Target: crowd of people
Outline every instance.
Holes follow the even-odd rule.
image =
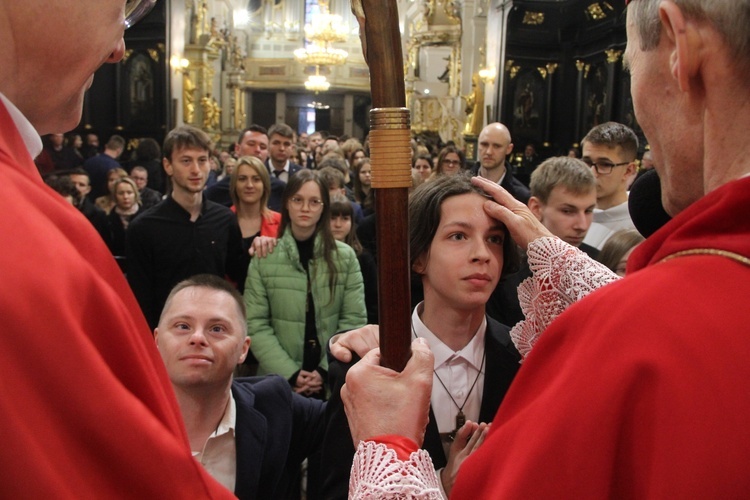
[[[224,422],[237,416],[228,414],[227,396],[237,408],[244,392],[278,387],[279,382],[259,382],[269,375],[281,376],[293,394],[330,403],[308,408],[316,415],[298,425],[318,428],[311,448],[290,443],[285,482],[272,482],[274,491],[286,498],[300,495],[300,460],[306,460],[305,494],[309,498],[346,498],[354,449],[340,393],[350,364],[328,359],[327,347],[333,335],[379,322],[372,171],[367,148],[356,138],[337,138],[318,131],[308,138],[282,123],[267,128],[254,124],[242,131],[232,147],[219,151],[201,129],[183,125],[169,132],[160,151],[165,190],[148,187],[154,170],[138,160],[118,162],[126,141],[117,135],[108,140],[103,152],[73,169],[56,168],[44,174],[49,184],[64,196],[63,183],[71,201],[97,228],[120,265],[164,356],[164,317],[190,287],[211,295],[244,295],[241,312],[245,341],[235,350],[236,362],[218,378],[222,391],[200,402],[187,396],[196,389],[169,374],[185,418],[193,452],[211,474],[237,493],[246,481],[239,472],[240,460],[224,461],[218,434],[196,434],[210,414]],[[635,232],[627,214],[627,190],[636,172],[637,138],[627,126],[611,122],[596,126],[582,141],[583,158],[553,157],[531,166],[528,185],[516,179],[511,161],[513,145],[508,127],[492,122],[478,136],[478,161],[468,165],[463,150],[453,143],[433,151],[413,140],[413,190],[409,209],[412,280],[412,336],[425,339],[437,357],[425,446],[439,472],[442,495],[449,495],[462,461],[481,443],[528,349],[513,344],[510,328],[525,322],[528,311],[519,299],[519,286],[533,274],[527,253],[514,242],[505,226],[481,212],[487,193],[470,183],[471,176],[483,177],[508,190],[551,235],[595,258],[600,250],[585,242],[591,228],[601,225],[599,243],[614,235],[602,253],[610,269],[624,275],[624,263],[639,239],[619,235]],[[182,314],[187,332],[194,330],[199,315]],[[262,377],[231,384],[232,373]],[[212,336],[203,332],[196,344],[213,345]],[[269,487],[263,480],[252,480],[256,492]],[[620,216],[606,216],[613,206]],[[95,191],[91,179],[99,179]]]
[[[221,151],[199,127],[179,126],[168,132],[162,146],[146,137],[125,161],[126,139],[113,134],[100,150],[95,134],[61,136],[79,120],[85,83],[99,64],[118,62],[125,54],[122,32],[146,12],[152,1],[95,2],[102,15],[93,20],[90,2],[28,0],[23,7],[5,2],[0,8],[0,62],[25,81],[0,76],[0,164],[8,177],[2,188],[10,203],[0,225],[5,241],[3,310],[11,331],[2,354],[3,478],[0,489],[8,497],[109,496],[243,498],[299,498],[303,487],[306,498],[687,497],[743,497],[750,491],[745,469],[750,442],[742,417],[750,402],[743,388],[749,374],[741,299],[748,290],[747,159],[741,124],[748,121],[747,3],[682,0],[632,0],[628,8],[626,61],[630,68],[635,111],[650,143],[640,177],[637,157],[645,149],[628,126],[610,121],[596,126],[581,139],[581,154],[543,159],[526,145],[520,166],[510,163],[514,147],[509,127],[492,122],[480,131],[474,164],[454,142],[432,150],[414,140],[408,243],[412,282],[412,358],[401,374],[379,367],[375,204],[367,142],[317,131],[307,136],[282,123],[246,127],[232,146]],[[28,12],[44,16],[45,32],[23,37],[11,28],[29,22]],[[656,178],[663,214],[637,208]],[[92,49],[82,57],[76,35],[85,32]],[[61,58],[57,63],[44,56],[54,46]]]

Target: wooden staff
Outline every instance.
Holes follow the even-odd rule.
[[[411,185],[410,111],[405,107],[405,92],[400,30],[396,0],[352,0],[352,9],[359,23],[364,55],[370,70],[372,109],[370,114],[371,126],[369,139],[372,168],[372,187],[375,193],[376,231],[378,254],[379,314],[381,358],[381,365],[400,371],[404,368],[411,354],[411,317],[408,212],[408,191]]]

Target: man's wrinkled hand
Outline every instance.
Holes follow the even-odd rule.
[[[412,355],[402,373],[397,372],[379,365],[380,359],[380,349],[373,349],[349,370],[346,377],[346,383],[342,388],[341,393],[355,448],[359,442],[383,435],[398,435],[412,440],[421,446],[429,416],[429,408],[433,377],[434,358],[424,339],[419,338],[412,342]]]
[[[470,180],[475,186],[479,187],[492,197],[494,201],[487,201],[484,205],[485,210],[489,216],[503,223],[508,229],[513,240],[526,251],[530,242],[541,237],[553,237],[552,233],[538,220],[527,206],[514,198],[510,193],[496,183],[480,177],[474,177]]]

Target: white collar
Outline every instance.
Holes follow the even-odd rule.
[[[34,127],[15,105],[5,96],[0,91],[0,99],[5,106],[18,131],[21,136],[32,159],[36,158],[42,151],[43,145],[40,136]]]
[[[210,437],[220,436],[227,433],[232,432],[233,434],[236,427],[236,403],[233,394],[230,393],[230,397],[223,416],[214,433]]]
[[[423,338],[427,341],[428,345],[434,356],[434,367],[437,368],[454,358],[459,357],[464,359],[479,371],[481,368],[485,350],[485,338],[487,323],[486,315],[470,342],[462,349],[458,351],[453,350],[445,344],[432,332],[426,327],[419,316],[418,311],[422,309],[422,302],[415,307],[412,316],[412,334]]]

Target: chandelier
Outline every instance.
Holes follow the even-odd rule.
[[[312,15],[311,23],[306,24],[304,28],[305,32],[306,38],[314,42],[329,43],[346,42],[348,38],[348,32],[341,16],[331,14],[327,12]],[[320,5],[327,10],[327,6]]]
[[[348,51],[331,47],[333,43],[346,42],[349,34],[341,16],[330,14],[328,7],[328,1],[319,0],[320,13],[315,14],[311,17],[311,22],[305,25],[305,34],[308,42],[307,46],[294,51],[294,56],[297,61],[306,66],[316,66],[316,75],[311,75],[305,83],[306,89],[317,92],[329,90],[330,84],[324,76],[319,75],[319,66],[334,66],[344,64],[348,57]]]
[[[342,65],[346,60],[349,54],[345,50],[333,48],[327,45],[314,44],[308,47],[294,50],[294,57],[301,63],[307,66],[325,66]]]
[[[327,91],[330,87],[330,82],[328,82],[325,76],[319,74],[319,66],[316,66],[315,73],[314,75],[309,75],[307,80],[304,83],[305,87],[308,91],[312,91],[316,93],[321,92]]]
[[[324,75],[310,75],[304,83],[305,87],[308,91],[312,91],[317,93],[326,91],[330,88],[330,84]]]

